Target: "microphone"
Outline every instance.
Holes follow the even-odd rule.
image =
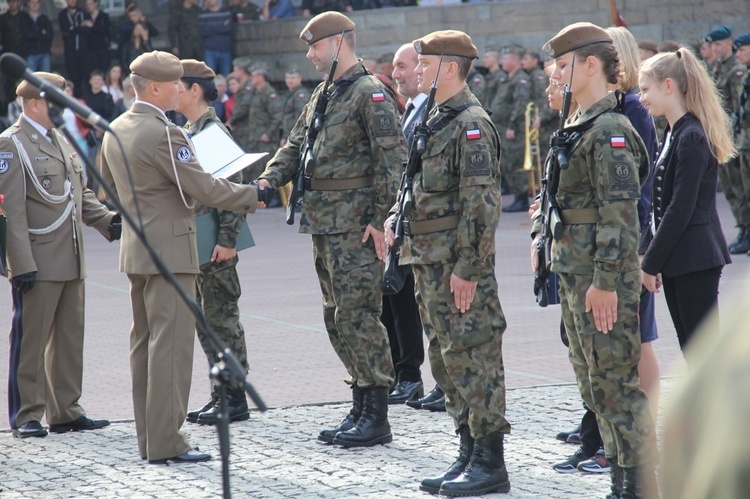
[[[25,80],[39,90],[45,100],[62,107],[71,109],[75,114],[96,128],[111,132],[108,121],[103,118],[87,106],[72,98],[59,88],[36,76],[29,70],[26,63],[23,58],[13,53],[6,53],[0,57],[0,72],[11,80]]]

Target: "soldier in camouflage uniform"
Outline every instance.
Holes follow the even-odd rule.
[[[285,82],[288,89],[288,93],[284,101],[283,106],[282,122],[280,128],[280,147],[284,146],[288,136],[301,115],[305,105],[309,102],[311,94],[309,90],[302,85],[302,79],[298,69],[294,67],[288,69],[285,75]],[[279,188],[282,205],[286,205],[293,185],[289,183]]]
[[[741,92],[738,104],[735,113],[737,124],[738,133],[736,142],[739,155],[739,159],[745,193],[745,197],[750,201],[750,73],[747,69],[750,65],[750,33],[746,33],[735,38],[734,44],[737,48],[736,57],[739,63],[745,65],[745,73],[744,80],[741,87]],[[750,247],[748,253],[750,256]]]
[[[183,59],[192,59],[203,60],[204,56],[203,43],[203,39],[200,33],[198,19],[201,10],[196,4],[196,0],[183,0],[181,4],[171,9],[169,14],[168,33],[168,37],[170,41],[172,53]]]
[[[477,69],[472,66],[472,67],[469,73],[466,77],[466,81],[470,90],[474,95],[480,102],[484,102],[486,94],[486,84],[484,76]]]
[[[257,152],[250,150],[250,117],[249,112],[253,89],[250,83],[250,68],[252,61],[246,57],[239,57],[233,60],[233,71],[232,76],[238,80],[239,88],[235,95],[235,103],[231,117],[226,123],[230,130],[235,141],[247,152]]]
[[[717,57],[713,74],[717,88],[723,97],[724,108],[728,115],[732,116],[739,107],[743,80],[747,69],[745,65],[738,62],[733,52],[733,46],[731,38],[732,33],[731,28],[723,26],[710,31],[704,39],[710,43]],[[750,248],[750,200],[745,193],[749,186],[744,186],[742,173],[740,167],[739,158],[735,157],[727,163],[719,165],[719,180],[723,191],[739,229],[738,237],[728,247],[731,254],[747,253]]]
[[[485,52],[482,57],[483,66],[489,72],[484,76],[485,82],[485,86],[484,97],[481,104],[487,109],[489,109],[496,93],[498,86],[501,80],[507,79],[507,75],[500,66],[500,54],[498,50],[490,49]]]
[[[267,152],[270,158],[275,152],[279,142],[279,128],[281,124],[283,115],[283,102],[274,87],[267,82],[267,71],[262,65],[251,68],[250,81],[252,88],[249,100],[249,125],[248,152],[258,153]],[[247,183],[257,178],[264,169],[262,162],[257,162],[242,172],[244,182]]]
[[[196,277],[196,296],[210,327],[235,355],[245,371],[249,370],[244,329],[241,323],[238,303],[241,292],[236,266],[237,262],[236,240],[245,219],[243,214],[225,210],[218,210],[197,202],[194,209],[197,217],[215,211],[220,225],[217,241],[210,261],[200,264],[200,272]],[[218,96],[214,81],[215,74],[205,63],[195,60],[181,60],[184,73],[181,79],[185,91],[181,93],[177,109],[189,119],[185,127],[191,135],[200,132],[210,125],[216,124],[226,130],[216,116],[214,108],[208,104]],[[247,420],[249,415],[244,389],[233,389],[227,393],[227,406],[229,422]],[[199,409],[187,413],[187,421],[205,424],[215,424],[218,413],[218,390],[214,388],[210,400]],[[209,368],[219,362],[219,353],[203,332],[198,331],[198,337],[208,360]],[[227,180],[239,183],[242,179],[238,173]]]
[[[444,474],[422,480],[420,490],[443,495],[477,495],[495,491],[509,492],[510,484],[504,462],[503,441],[511,426],[505,418],[505,382],[501,343],[506,322],[498,297],[498,287],[495,274],[495,232],[499,221],[501,140],[490,118],[464,82],[478,51],[467,34],[459,31],[438,31],[415,41],[414,46],[420,57],[416,72],[419,91],[427,92],[440,67],[435,102],[440,104],[430,111],[427,123],[434,131],[422,156],[422,167],[414,179],[414,204],[401,250],[400,263],[412,265],[420,314],[429,342],[428,352],[432,374],[445,393],[447,412],[452,416],[460,442],[459,458]],[[394,242],[390,218],[386,223],[388,244]]]
[[[351,377],[353,408],[338,427],[321,432],[318,438],[322,441],[350,447],[369,446],[393,441],[387,417],[388,388],[395,377],[386,330],[380,321],[382,302],[381,282],[386,249],[382,226],[395,199],[401,162],[405,159],[405,141],[399,127],[399,117],[395,101],[380,80],[367,73],[355,53],[354,23],[341,13],[327,12],[311,18],[299,37],[308,44],[307,58],[314,63],[317,71],[328,74],[333,56],[339,49],[338,64],[330,89],[332,96],[325,113],[323,126],[311,150],[314,163],[305,170],[305,189],[299,232],[312,234],[314,263],[323,295],[324,319],[331,343]],[[258,181],[260,186],[278,187],[292,180],[299,165],[300,149],[304,147],[305,127],[311,123],[317,98],[324,88],[324,83],[317,87],[285,144],[268,164]]]
[[[527,174],[520,170],[523,166],[525,115],[526,106],[531,100],[531,85],[527,75],[521,66],[522,48],[513,46],[506,48],[502,56],[502,69],[508,73],[507,80],[500,80],[491,106],[492,118],[503,140],[503,176],[511,193],[515,196],[514,202],[502,210],[506,212],[518,212],[528,210],[529,205],[528,196],[529,183]]]
[[[612,477],[613,497],[640,497],[641,483],[654,481],[655,477],[652,467],[655,447],[653,422],[647,397],[639,386],[638,367],[641,351],[638,321],[638,304],[642,286],[637,252],[639,236],[637,204],[640,194],[640,182],[648,173],[648,152],[626,116],[615,111],[616,97],[608,92],[608,85],[617,84],[619,72],[617,53],[607,32],[591,23],[576,23],[565,28],[546,44],[545,52],[557,62],[551,78],[559,82],[571,82],[571,61],[575,58],[572,92],[581,112],[568,129],[583,134],[568,147],[569,167],[561,171],[557,196],[563,225],[561,237],[552,245],[552,270],[559,274],[560,296],[564,322],[569,341],[569,355],[585,405],[595,411]]]

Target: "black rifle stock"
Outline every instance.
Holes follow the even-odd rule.
[[[540,195],[541,204],[542,228],[536,243],[538,262],[537,270],[535,274],[533,290],[538,304],[543,308],[550,304],[550,288],[549,278],[551,274],[551,248],[553,240],[558,240],[562,235],[563,226],[556,198],[559,183],[561,170],[567,169],[569,164],[568,153],[568,133],[564,127],[569,116],[572,97],[572,79],[575,62],[575,53],[573,53],[570,80],[565,86],[563,102],[558,129],[550,139],[551,149],[546,161],[546,174],[542,182],[542,187]]]
[[[387,293],[393,293],[398,291],[403,282],[397,282],[396,275],[396,269],[398,265],[398,258],[404,235],[404,226],[408,221],[413,205],[413,187],[414,177],[421,167],[422,155],[426,148],[427,141],[431,133],[427,123],[430,112],[434,105],[438,78],[442,61],[441,56],[435,78],[431,85],[424,112],[419,122],[415,125],[412,146],[410,147],[408,160],[405,166],[405,170],[402,175],[396,215],[391,225],[394,232],[394,245],[388,247],[382,290]]]
[[[300,157],[298,169],[296,173],[293,188],[288,200],[286,211],[286,223],[292,226],[295,222],[295,213],[302,200],[305,189],[305,175],[307,171],[311,176],[315,163],[312,152],[315,141],[324,123],[326,110],[331,97],[330,87],[334,77],[338,62],[338,58],[343,40],[343,34],[336,53],[332,59],[328,76],[325,81],[323,89],[318,95],[315,104],[313,116],[306,128],[305,137],[300,152]]]

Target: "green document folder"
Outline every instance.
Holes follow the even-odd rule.
[[[0,275],[5,275],[6,270],[6,220],[5,216],[0,209]]]
[[[196,217],[197,238],[198,254],[200,265],[210,262],[213,251],[217,243],[220,225],[217,210],[214,209],[207,213]],[[253,238],[246,220],[244,220],[240,232],[237,238],[235,249],[239,252],[255,245]]]

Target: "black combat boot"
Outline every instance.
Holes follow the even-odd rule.
[[[354,385],[350,388],[352,389],[353,406],[349,413],[339,425],[332,429],[323,430],[319,433],[318,440],[328,443],[332,443],[337,433],[353,428],[362,413],[363,401],[363,391],[358,386]]]
[[[472,496],[481,495],[493,492],[508,493],[511,487],[504,461],[503,434],[499,433],[494,433],[487,437],[475,440],[473,452],[465,471],[454,480],[444,482],[440,488],[440,495],[452,497],[461,496]]]
[[[459,450],[459,454],[456,460],[443,475],[423,479],[419,488],[420,490],[434,494],[438,494],[443,483],[457,478],[465,469],[468,464],[474,448],[474,440],[471,436],[469,426],[461,426],[456,433],[460,436]]]
[[[200,414],[212,408],[216,403],[218,399],[218,393],[214,387],[210,400],[199,409],[192,411],[188,412],[185,419],[189,422],[196,423]]]
[[[659,497],[658,486],[656,481],[655,468],[651,465],[642,466],[627,468],[623,469],[623,481],[622,492],[618,499],[639,499],[648,498],[650,499]]]
[[[388,412],[388,387],[372,387],[363,390],[364,394],[362,414],[353,428],[337,433],[333,441],[334,444],[346,447],[368,447],[378,444],[384,444],[392,442],[392,435],[390,425],[387,418]]]
[[[242,389],[233,389],[227,392],[227,401],[226,399],[227,408],[228,422],[244,421],[249,419],[249,410],[244,390]],[[197,421],[199,424],[210,425],[215,425],[220,411],[220,402],[218,399],[213,407],[199,414]]]
[[[728,249],[731,254],[738,254],[747,253],[750,249],[750,227],[746,226],[739,226],[739,232],[736,238],[733,242],[728,245]]]
[[[610,467],[611,487],[611,493],[607,495],[605,499],[620,499],[623,489],[623,469],[618,464],[617,457],[613,458],[607,458],[607,461]]]

